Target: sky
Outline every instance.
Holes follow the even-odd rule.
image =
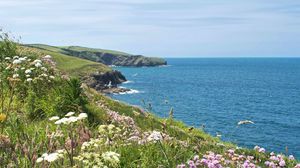
[[[300,57],[300,0],[295,0],[0,0],[0,27],[16,36],[21,38],[21,43],[41,43],[60,46],[75,45],[98,48],[118,50],[134,54],[141,54],[149,56],[168,57]]]

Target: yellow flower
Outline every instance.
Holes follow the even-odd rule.
[[[6,120],[7,116],[5,114],[1,113],[0,114],[0,122],[4,122]]]

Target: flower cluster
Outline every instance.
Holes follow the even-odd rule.
[[[259,152],[260,153],[265,153],[267,151],[263,148],[258,146],[255,146],[254,149],[255,150]]]
[[[95,151],[93,152],[81,152],[79,156],[75,157],[75,161],[76,159],[79,163],[81,165],[84,167],[113,167],[111,168],[119,167],[120,158],[120,154],[110,151],[109,151],[102,153],[102,154]]]
[[[47,154],[49,153],[45,153],[35,161],[38,163],[45,161],[50,162],[50,163],[56,161],[56,160],[64,158],[64,154],[67,152],[64,150],[58,150],[55,152],[51,153]]]
[[[50,64],[48,63],[53,62],[50,55],[48,55],[44,57],[43,56],[42,60],[38,59],[32,60],[31,58],[18,56],[10,57],[6,57],[5,59],[5,63],[6,67],[5,69],[8,73],[6,74],[9,74],[8,79],[16,81],[16,80],[28,82],[36,81],[40,80],[41,81],[47,80],[45,81],[51,82],[51,80],[55,78],[53,70],[54,69],[53,64],[48,65]]]
[[[157,142],[155,141],[159,141],[163,140],[162,134],[161,133],[157,131],[153,131],[148,137],[147,139],[149,142],[153,141]]]
[[[86,113],[80,113],[77,117],[73,116],[75,113],[76,112],[70,112],[66,114],[65,117],[61,118],[57,117],[59,116],[54,116],[48,119],[51,121],[55,121],[55,124],[58,125],[64,124],[66,125],[77,122],[78,121],[85,119],[88,117]]]
[[[270,155],[269,160],[265,161],[265,165],[268,167],[272,168],[281,167],[285,167],[286,165],[286,161],[284,160],[284,156],[279,154],[277,155],[276,156],[274,152],[271,152]],[[295,160],[294,156],[290,155],[288,159],[291,161]]]

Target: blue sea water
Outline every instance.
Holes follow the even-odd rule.
[[[286,154],[286,146],[288,150],[288,154],[293,154],[300,160],[300,58],[202,58],[186,59],[167,59],[169,66],[145,68],[137,68],[117,67],[116,69],[122,72],[130,82],[121,85],[140,92],[134,94],[112,95],[112,97],[126,102],[131,104],[143,106],[143,101],[152,105],[154,113],[162,117],[167,117],[171,107],[174,107],[174,117],[192,126],[199,127],[205,124],[205,131],[214,136],[218,133],[222,135],[221,139],[233,142],[240,146],[253,148],[256,144],[265,148],[269,151],[281,152]],[[251,120],[256,124],[243,125],[237,126],[237,123],[242,120]]]

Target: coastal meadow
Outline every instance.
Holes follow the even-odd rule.
[[[218,137],[213,137],[201,130],[187,126],[180,122],[173,119],[173,112],[166,118],[159,118],[141,108],[130,106],[110,98],[86,86],[79,77],[71,76],[57,67],[57,62],[52,56],[34,49],[27,48],[16,42],[6,33],[1,33],[0,40],[0,128],[0,162],[3,167],[70,167],[79,168],[83,167],[90,168],[149,167],[160,167],[195,168],[199,167],[216,168],[228,167],[237,168],[254,168],[259,167],[282,168],[300,168],[299,162],[291,155],[276,154],[256,145],[253,149],[242,148],[230,143],[221,141]]]

